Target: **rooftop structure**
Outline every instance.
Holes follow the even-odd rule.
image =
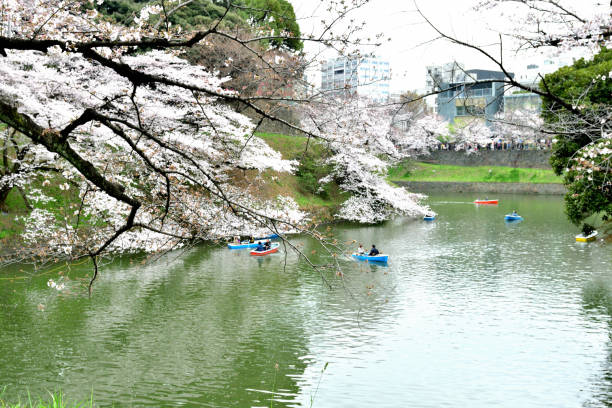
[[[454,83],[463,80],[464,76],[464,71],[463,64],[454,61],[439,65],[426,66],[426,87],[425,91],[426,93],[435,91],[440,89],[440,85],[446,83]]]

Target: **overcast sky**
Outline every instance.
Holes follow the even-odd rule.
[[[378,56],[389,61],[392,67],[393,77],[391,85],[392,91],[423,89],[425,80],[425,66],[435,64],[439,64],[456,60],[463,63],[467,69],[495,69],[494,65],[476,52],[441,40],[433,41],[437,35],[418,13],[413,0],[374,0],[353,14],[357,22],[365,21],[368,35],[383,33],[392,40],[375,50]],[[481,45],[489,45],[488,50],[499,56],[499,37],[497,29],[508,32],[511,28],[505,16],[478,13],[473,11],[475,0],[417,0],[416,3],[423,14],[443,31],[466,41]],[[325,17],[326,0],[291,0],[303,33],[318,33],[321,29],[321,19]],[[504,60],[511,69],[517,71],[525,68],[527,60],[536,59],[538,56],[518,56],[511,52],[511,44],[504,43]],[[571,2],[581,8],[581,12],[586,13],[594,11],[597,0],[581,0]],[[320,50],[317,46],[311,43],[306,45],[306,51],[312,54]],[[328,58],[336,56],[334,51],[326,51],[324,55]]]

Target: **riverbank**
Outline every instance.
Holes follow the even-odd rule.
[[[518,168],[530,168],[551,169],[550,162],[551,150],[481,150],[474,152],[467,153],[464,151],[442,150],[434,150],[426,154],[417,157],[418,161],[427,163],[466,166],[498,166]]]
[[[406,187],[411,191],[423,193],[438,192],[506,193],[545,194],[563,195],[566,191],[561,177],[555,175],[551,169],[529,168],[516,168],[501,166],[464,166],[437,164],[407,161],[389,170],[389,180],[398,185]]]
[[[472,182],[432,182],[410,181],[393,181],[394,184],[405,187],[410,191],[421,193],[442,193],[446,192],[459,193],[478,193],[483,194],[487,193],[512,194],[532,194],[555,195],[564,195],[566,191],[565,187],[561,184],[549,183],[545,184],[533,183],[500,183],[494,182],[490,183]]]
[[[258,133],[257,135],[282,155],[283,159],[291,160],[300,158],[302,163],[295,174],[284,173],[268,170],[260,173],[256,170],[237,171],[230,175],[234,185],[241,188],[259,198],[272,200],[281,195],[293,198],[301,210],[307,212],[316,222],[330,222],[340,206],[351,195],[341,191],[335,182],[328,183],[321,191],[318,181],[329,174],[330,168],[319,164],[320,160],[328,153],[324,146],[305,137],[270,133]],[[0,213],[0,257],[7,253],[11,253],[22,245],[19,238],[25,228],[19,217],[29,214],[26,203],[20,193],[15,188],[9,195]],[[65,182],[60,175],[47,175],[51,182],[49,186],[44,187],[45,193],[52,199],[47,202],[31,202],[32,207],[50,211],[59,218],[64,218],[63,210],[79,204],[79,198],[74,189],[66,191],[58,187]],[[42,176],[32,182],[28,189],[43,189],[44,178]]]
[[[526,168],[521,168],[501,166],[467,166],[436,164],[413,161],[408,161],[390,169],[388,178],[392,181],[446,182],[477,183],[519,183],[542,184],[562,184],[562,178],[558,176],[550,169]]]

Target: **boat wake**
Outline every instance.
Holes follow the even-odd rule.
[[[475,204],[472,202],[454,201],[439,201],[430,203],[431,204]]]

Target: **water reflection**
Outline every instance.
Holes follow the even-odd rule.
[[[610,329],[612,297],[612,254],[599,244],[575,245],[574,228],[565,221],[561,199],[547,197],[501,196],[499,206],[474,206],[469,195],[432,196],[431,205],[439,216],[435,223],[399,219],[377,226],[334,225],[336,239],[374,244],[391,257],[387,265],[342,258],[343,276],[336,276],[333,269],[314,270],[292,252],[252,258],[246,250],[229,251],[223,246],[195,248],[181,256],[143,265],[136,258],[123,258],[105,267],[91,300],[83,296],[60,296],[46,285],[49,275],[0,281],[0,388],[8,386],[4,399],[24,398],[26,390],[37,396],[60,386],[71,399],[87,399],[92,389],[99,405],[140,406],[173,405],[231,407],[273,406],[308,406],[316,391],[315,407],[396,406],[545,407],[610,405],[612,368]],[[328,262],[315,242],[297,237],[294,242],[319,265]],[[515,208],[526,217],[522,224],[506,225],[502,216]],[[91,270],[84,267],[69,270],[75,284]],[[16,270],[1,274],[16,278],[24,274]]]

